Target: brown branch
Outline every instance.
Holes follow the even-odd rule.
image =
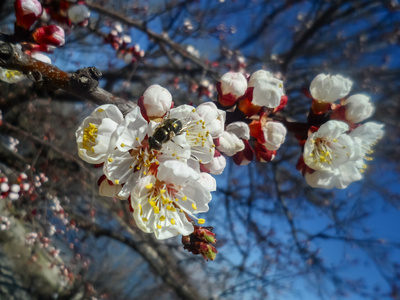
[[[90,101],[99,105],[108,104],[114,104],[118,106],[121,111],[125,114],[132,108],[133,104],[128,104],[126,100],[115,96],[99,87],[96,77],[84,72],[76,73],[72,74],[64,71],[52,65],[44,63],[31,57],[12,44],[6,42],[0,41],[0,67],[7,69],[20,71],[36,82],[43,85],[48,88],[55,89],[61,89],[72,95],[82,99]]]

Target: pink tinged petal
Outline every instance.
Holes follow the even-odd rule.
[[[370,117],[373,113],[375,109],[371,102],[370,103],[370,98],[364,95],[360,94],[349,96],[344,103],[345,107],[346,107],[345,114],[347,120],[353,123],[357,123],[361,122]]]
[[[324,102],[332,103],[339,99],[345,97],[349,92],[352,86],[352,81],[339,75],[332,75],[320,74],[315,77],[311,83],[310,87],[310,91],[313,98],[319,101]]]
[[[143,95],[143,104],[146,110],[147,116],[152,117],[161,117],[171,108],[172,102],[172,97],[168,90],[158,85],[152,85],[146,89]]]
[[[249,87],[253,87],[253,96],[252,103],[259,106],[264,106],[270,108],[274,108],[280,106],[281,97],[284,95],[283,90],[283,82],[273,77],[271,73],[267,71],[263,70],[259,70],[251,75],[249,79]]]
[[[229,73],[226,73],[220,78],[222,94],[224,95],[231,94],[236,98],[243,96],[247,89],[247,81],[243,74],[239,73],[231,72],[227,72]]]
[[[176,160],[169,160],[159,165],[158,170],[157,176],[159,180],[174,184],[178,186],[184,185],[188,183],[188,182],[192,182],[198,180],[200,176],[198,173],[184,163]]]

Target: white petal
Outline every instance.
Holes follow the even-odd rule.
[[[358,123],[363,121],[368,118],[372,115],[374,111],[374,107],[370,101],[369,100],[370,98],[364,95],[360,94],[355,94],[357,95],[353,95],[346,99],[345,103],[346,107],[345,115],[347,120],[348,120],[353,123]]]
[[[319,101],[332,103],[333,102],[344,97],[348,94],[350,90],[352,85],[352,81],[339,75],[330,75],[320,74],[315,77],[311,83],[310,87],[310,91],[313,98]]]
[[[219,146],[217,146],[217,149],[221,152],[228,156],[232,156],[238,152],[243,150],[244,148],[244,144],[242,140],[238,138],[235,134],[226,131],[225,130],[219,138]]]
[[[216,191],[216,181],[214,177],[207,173],[203,172],[200,173],[200,178],[198,181],[202,186],[210,192]],[[221,157],[223,157],[222,155]]]
[[[127,151],[133,148],[138,148],[141,144],[142,141],[145,137],[148,131],[148,123],[143,117],[140,112],[140,107],[135,107],[132,111],[127,114],[124,120],[117,130],[118,139],[117,140],[116,145],[120,151]]]
[[[222,155],[213,158],[212,161],[207,164],[204,164],[204,166],[211,174],[216,175],[221,175],[224,170],[226,166],[226,158]]]
[[[218,109],[214,103],[210,102],[206,102],[199,105],[196,109],[197,112],[202,118],[206,123],[207,130],[208,130],[213,138],[217,137],[224,131],[226,116],[226,112]]]
[[[159,165],[158,170],[157,177],[161,180],[170,183],[172,183],[178,186],[184,185],[190,182],[196,181],[199,179],[200,175],[186,164],[177,160],[169,160]]]
[[[226,131],[231,133],[235,134],[238,138],[248,140],[250,139],[250,131],[249,127],[246,123],[238,121],[236,122],[231,123],[226,127]]]
[[[262,128],[262,130],[264,134],[265,141],[264,146],[269,150],[278,150],[283,142],[285,141],[285,139],[287,131],[285,127],[282,123],[278,122],[270,121],[271,122],[266,122]]]
[[[247,89],[247,81],[243,74],[239,73],[232,72],[228,72],[223,75],[220,79],[222,92],[223,95],[231,94],[237,97],[243,96]]]
[[[251,75],[249,82],[249,87],[253,87],[253,98],[252,103],[259,106],[264,106],[270,108],[274,108],[279,106],[281,98],[283,95],[283,82],[273,77],[271,73],[267,71],[263,70],[259,70]]]

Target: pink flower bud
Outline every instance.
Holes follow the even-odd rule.
[[[27,30],[30,30],[32,26],[40,17],[43,11],[41,4],[36,0],[16,0],[14,4],[16,17],[16,24],[21,27]]]
[[[152,85],[143,93],[143,105],[146,111],[146,113],[149,118],[154,117],[161,117],[171,108],[172,102],[172,97],[168,90],[158,85]]]
[[[247,81],[244,75],[240,73],[230,72],[228,72],[223,75],[220,79],[221,85],[222,96],[229,94],[232,94],[234,97],[236,99],[243,95],[244,95],[247,89]]]
[[[47,26],[36,29],[34,33],[33,32],[33,37],[36,43],[40,45],[44,44],[45,45],[60,46],[64,45],[65,41],[65,39],[64,30],[60,27],[56,25],[50,25],[48,26]]]

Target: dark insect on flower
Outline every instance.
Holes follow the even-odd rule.
[[[148,140],[150,148],[150,149],[161,150],[162,146],[162,144],[167,142],[169,141],[175,136],[182,134],[184,130],[182,122],[177,119],[173,118],[171,119],[165,119],[160,125],[154,132],[152,136],[150,136]]]

